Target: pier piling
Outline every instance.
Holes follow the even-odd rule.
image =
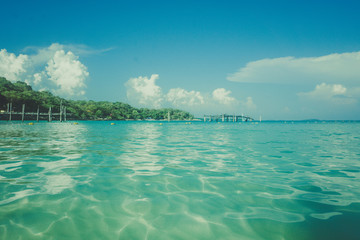
[[[32,112],[26,112],[26,104],[22,104],[21,107],[21,111],[16,112],[13,110],[13,106],[12,102],[9,103],[7,103],[6,110],[5,112],[3,111],[0,112],[0,118],[3,119],[8,119],[8,121],[17,120],[21,120],[23,122],[28,119],[34,120],[36,118],[37,123],[42,117],[42,119],[47,118],[49,122],[52,122],[52,120],[58,120],[62,122],[67,120],[67,116],[66,107],[62,105],[60,107],[60,113],[54,113],[52,112],[53,108],[51,107],[50,106],[48,112],[45,112],[41,113],[40,110],[40,106],[37,107],[36,111]],[[18,107],[18,104],[14,106]]]
[[[12,103],[10,103],[9,106],[9,121],[11,121],[12,117]]]
[[[52,116],[51,107],[49,107],[49,112],[48,113],[49,117],[48,115],[49,119],[49,122],[53,121],[52,120]]]
[[[244,116],[244,114],[238,115],[235,114],[231,115],[225,114],[221,114],[223,115],[204,115],[204,122],[209,121],[209,122],[216,121],[214,122],[220,121],[225,122],[230,122],[247,121],[251,121],[255,120],[253,118],[248,116]]]
[[[38,105],[37,112],[37,122],[39,122],[39,118],[40,110],[39,112],[39,107]]]
[[[25,104],[22,104],[22,122],[24,122],[25,112]]]

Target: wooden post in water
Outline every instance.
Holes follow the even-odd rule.
[[[60,110],[59,117],[59,121],[62,122],[62,100],[60,103]]]
[[[49,122],[53,121],[52,120],[51,106],[50,108],[49,106],[49,114],[48,112],[49,118]]]
[[[12,119],[12,101],[9,105],[9,121],[13,120]]]
[[[37,122],[39,122],[39,112],[40,114],[39,110],[39,106],[38,105],[37,112]]]
[[[66,107],[64,107],[64,120],[66,123],[67,119],[66,114],[67,116],[66,111]]]
[[[25,104],[22,104],[22,122],[24,122],[25,112]]]

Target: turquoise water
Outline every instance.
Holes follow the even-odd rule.
[[[360,123],[258,123],[206,123],[164,122],[162,126],[157,122],[117,122],[113,126],[108,122],[79,122],[78,126],[70,122],[36,123],[32,126],[27,124],[1,122],[0,127],[0,239],[360,239]]]

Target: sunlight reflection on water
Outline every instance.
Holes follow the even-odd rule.
[[[77,125],[69,123],[40,123],[30,126],[21,123],[0,125],[0,235],[0,239],[15,239],[19,236],[30,239],[47,239],[57,236],[61,238],[93,238],[97,236],[102,238],[163,239],[318,239],[320,235],[329,239],[335,239],[342,236],[350,240],[360,232],[353,222],[360,220],[360,151],[358,147],[360,142],[360,124],[299,124],[287,125],[278,123],[253,125],[249,124],[213,124],[195,123],[191,125],[173,122],[160,125],[156,122],[119,122],[112,126],[107,122],[81,122]],[[324,224],[329,226],[326,234],[322,233]]]

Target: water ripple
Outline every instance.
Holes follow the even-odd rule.
[[[156,122],[120,122],[112,126],[105,122],[84,122],[74,125],[70,123],[39,123],[32,126],[24,124],[0,124],[0,239],[15,239],[20,236],[25,239],[79,238],[130,239],[316,239],[324,224],[330,225],[325,235],[328,240],[337,235],[342,222],[347,222],[349,236],[359,236],[359,230],[351,224],[360,220],[360,149],[360,123],[344,124],[284,124],[280,123],[248,124],[167,123],[160,125]],[[301,228],[302,236],[296,234]]]

